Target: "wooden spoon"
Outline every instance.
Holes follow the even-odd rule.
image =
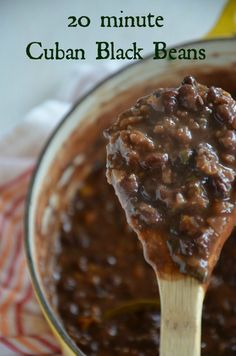
[[[118,119],[106,133],[109,143],[107,147],[107,179],[113,186],[127,217],[127,221],[137,234],[143,246],[145,258],[154,268],[158,282],[161,300],[161,337],[160,356],[199,356],[201,348],[201,326],[202,304],[212,271],[217,261],[224,243],[232,232],[236,218],[236,162],[235,158],[236,148],[236,103],[228,93],[219,88],[208,88],[198,83],[191,77],[186,77],[178,88],[160,89],[138,101],[135,106],[120,115]]]
[[[158,278],[159,289],[161,302],[161,328],[160,351],[160,356],[169,356],[173,355],[178,356],[199,356],[201,352],[201,328],[202,308],[205,291],[203,285],[193,278],[189,277],[186,277],[180,280],[172,279],[167,280]]]

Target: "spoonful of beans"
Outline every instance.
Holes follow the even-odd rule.
[[[187,76],[178,88],[161,88],[137,101],[135,105],[121,114],[113,125],[104,132],[108,140],[107,151],[107,180],[113,186],[126,215],[127,221],[137,234],[143,246],[145,259],[155,270],[161,298],[161,337],[160,356],[200,356],[202,304],[212,271],[218,259],[224,243],[231,234],[236,218],[236,103],[228,92],[216,87],[207,87],[196,82],[193,77]]]

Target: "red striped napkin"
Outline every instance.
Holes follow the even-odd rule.
[[[30,167],[22,174],[0,186],[0,272],[1,270],[0,280],[0,355],[50,355],[60,354],[60,349],[56,341],[52,335],[43,317],[35,298],[29,277],[24,252],[23,218],[26,192],[33,168],[34,167]]]
[[[23,221],[25,205],[25,200],[29,183],[35,164],[35,159],[46,137],[56,123],[69,108],[70,104],[54,101],[50,101],[34,110],[23,124],[13,129],[1,139],[0,144],[0,255],[0,356],[23,355],[61,355],[60,347],[51,333],[38,304],[35,297],[28,272],[24,250],[24,238]],[[54,118],[54,125],[46,125],[48,113],[52,114]],[[38,146],[34,142],[41,142]],[[41,119],[35,120],[38,115]]]

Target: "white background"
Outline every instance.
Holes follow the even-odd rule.
[[[27,112],[36,105],[49,98],[56,97],[59,90],[68,79],[75,66],[84,66],[91,63],[99,70],[100,63],[94,60],[95,56],[95,41],[113,41],[122,48],[128,48],[132,42],[137,41],[138,45],[145,48],[144,54],[150,53],[153,41],[164,41],[170,46],[182,42],[202,37],[213,26],[226,0],[147,0],[143,1],[133,0],[44,0],[38,1],[34,0],[0,0],[0,68],[1,72],[0,81],[0,128],[1,132],[23,119]],[[25,55],[25,49],[28,43],[34,41],[41,41],[45,48],[51,48],[56,40],[65,48],[86,48],[87,61],[32,61]],[[107,29],[99,28],[99,19],[101,15],[111,15],[120,16],[120,10],[124,10],[124,15],[146,15],[150,12],[155,15],[162,15],[164,19],[164,28],[133,28]],[[86,15],[91,18],[91,25],[87,28],[67,28],[68,21],[67,17],[72,15],[79,16]]]

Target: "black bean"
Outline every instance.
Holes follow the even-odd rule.
[[[236,149],[236,132],[232,130],[226,130],[219,139],[219,142],[227,149],[231,151],[229,152],[234,152]]]
[[[151,153],[145,156],[143,160],[140,163],[142,167],[150,169],[155,169],[161,167],[164,163],[168,162],[168,155],[169,154],[165,153],[153,152],[155,153]]]
[[[182,84],[189,84],[193,86],[196,85],[196,81],[194,77],[192,76],[187,76],[183,79]]]
[[[204,103],[197,91],[196,88],[189,84],[183,84],[179,89],[178,100],[181,105],[188,110],[191,110],[196,111],[201,107],[205,104]]]
[[[149,204],[147,204],[143,202],[142,202],[137,206],[136,211],[140,216],[141,220],[148,225],[158,224],[157,223],[161,221],[161,217],[159,213],[156,208],[153,207]]]

